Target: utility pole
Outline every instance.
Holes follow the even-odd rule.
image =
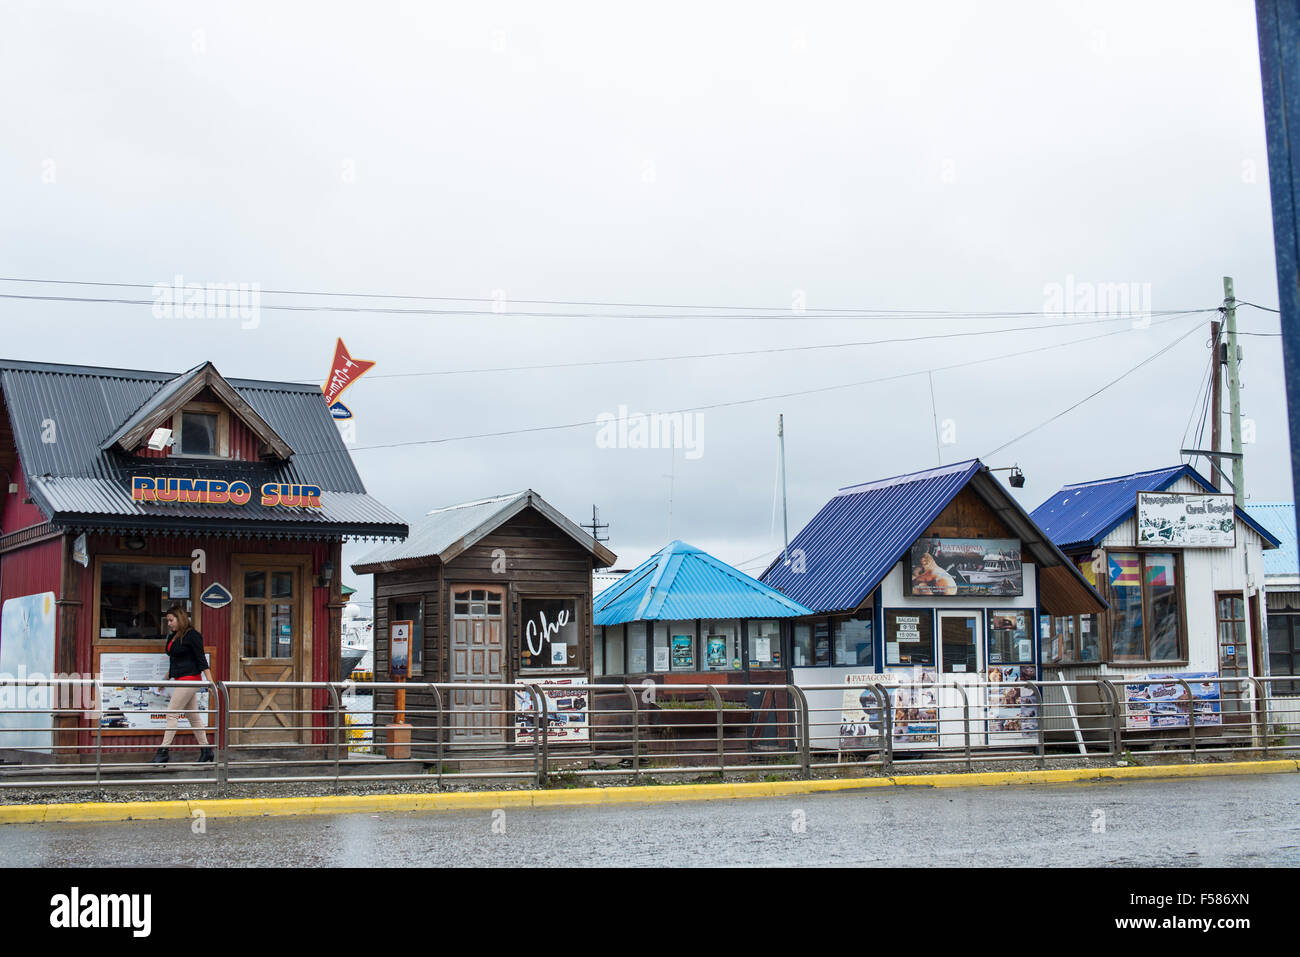
[[[783,538],[784,546],[783,557],[783,565],[789,565],[789,545],[785,461],[783,418],[783,414],[778,414],[778,434],[780,454],[780,467],[782,496]]]
[[[1242,452],[1239,363],[1240,357],[1237,337],[1236,314],[1233,281],[1232,277],[1224,277],[1225,311],[1225,321],[1227,337],[1227,361],[1230,409],[1230,427],[1233,458],[1232,463],[1234,502],[1239,507],[1245,507],[1244,464]]]
[[[1210,450],[1216,453],[1222,451],[1221,443],[1222,394],[1221,390],[1222,378],[1222,367],[1225,356],[1221,343],[1221,323],[1216,320],[1211,322],[1212,341],[1211,386],[1211,441]],[[1221,467],[1218,458],[1211,456],[1212,468],[1217,471]]]

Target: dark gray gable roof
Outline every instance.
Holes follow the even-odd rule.
[[[326,498],[326,507],[314,515],[251,504],[231,513],[226,523],[272,524],[348,534],[405,537],[406,523],[368,495],[317,385],[229,378],[228,384],[295,452],[288,461],[195,463],[169,459],[140,459],[102,445],[129,419],[178,376],[173,373],[0,360],[0,383],[20,461],[36,501],[49,518],[94,526],[113,521],[115,526],[180,517],[215,521],[222,517],[212,506],[175,503],[148,505],[129,501],[130,477],[141,474],[207,478],[219,469],[221,478],[243,478],[251,483],[282,482],[316,485],[327,493],[350,493]]]

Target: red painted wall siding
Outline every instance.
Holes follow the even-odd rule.
[[[33,504],[23,504],[28,492],[25,477],[20,466],[16,469],[13,479],[18,486],[18,492],[14,494],[7,494],[7,483],[0,491],[5,493],[2,506],[0,506],[0,533],[6,534],[43,523],[46,519],[40,508]],[[0,473],[0,481],[4,481],[2,473]]]
[[[62,540],[55,539],[40,544],[8,553],[0,557],[0,602],[13,598],[51,591],[58,599],[60,586],[60,566],[62,558]]]

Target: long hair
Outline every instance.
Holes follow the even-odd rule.
[[[183,603],[175,603],[168,610],[168,614],[174,616],[177,620],[177,627],[176,634],[182,638],[191,628],[191,620],[188,611]]]

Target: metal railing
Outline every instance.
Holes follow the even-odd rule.
[[[1110,763],[1131,762],[1146,751],[1197,759],[1208,752],[1270,757],[1300,749],[1300,696],[1289,694],[1297,677],[1134,680],[1104,677],[1073,681],[944,679],[821,685],[600,683],[367,683],[363,696],[354,682],[198,682],[209,696],[206,728],[216,760],[199,764],[192,728],[178,727],[167,765],[153,764],[169,690],[197,683],[56,678],[0,679],[0,789],[208,786],[223,794],[233,786],[265,784],[423,782],[440,787],[455,780],[496,779],[546,786],[604,779],[641,783],[683,776],[820,776],[932,765],[981,766],[1083,759]],[[105,709],[104,690],[114,692],[112,710]]]

